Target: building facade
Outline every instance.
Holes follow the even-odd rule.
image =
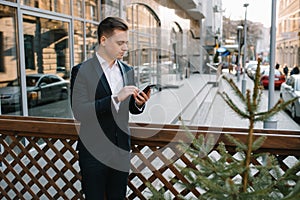
[[[203,73],[203,61],[208,55],[202,46],[205,42],[201,41],[203,30],[203,20],[205,16],[203,10],[206,6],[206,1],[198,0],[124,0],[51,0],[47,1],[39,0],[0,0],[0,74],[1,114],[44,116],[49,117],[69,117],[69,100],[56,102],[44,103],[39,106],[31,107],[32,99],[37,105],[42,99],[44,85],[36,87],[38,91],[28,92],[27,76],[34,74],[55,74],[68,81],[72,67],[91,57],[97,48],[97,27],[100,21],[108,16],[118,16],[127,20],[130,24],[129,45],[129,53],[123,60],[135,68],[137,86],[149,82],[163,85],[167,82],[166,76],[173,75],[179,79],[183,79],[187,70]],[[8,86],[16,83],[13,88]]]
[[[276,61],[282,65],[287,64],[287,66],[291,68],[295,65],[299,67],[300,63],[300,0],[280,0],[279,3],[277,26],[276,45]]]

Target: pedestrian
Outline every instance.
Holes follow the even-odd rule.
[[[79,138],[77,146],[79,157],[79,165],[82,178],[82,189],[86,199],[91,200],[120,200],[125,198],[130,165],[130,132],[128,123],[129,119],[129,112],[133,114],[139,114],[143,112],[146,102],[150,97],[150,91],[146,94],[140,91],[134,84],[134,73],[133,68],[121,61],[123,57],[128,49],[128,27],[127,22],[120,18],[116,17],[107,17],[98,25],[98,48],[92,58],[72,68],[71,81],[71,102],[74,118],[80,122]]]
[[[291,70],[290,75],[297,74],[299,74],[300,72],[300,71],[297,65],[294,65],[293,69]]]
[[[285,64],[283,70],[284,73],[287,78],[289,70],[287,64]]]

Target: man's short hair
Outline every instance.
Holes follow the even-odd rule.
[[[113,35],[114,30],[121,30],[126,31],[130,28],[128,28],[128,23],[124,20],[122,18],[116,17],[108,17],[101,21],[98,27],[97,33],[98,35],[98,41],[100,45],[100,39],[103,35],[107,37],[109,37]]]

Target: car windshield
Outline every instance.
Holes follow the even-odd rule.
[[[28,77],[27,75],[26,79],[26,83],[27,87],[36,86],[37,81],[38,83],[39,77]]]
[[[300,91],[300,80],[296,81],[295,89],[296,91]]]

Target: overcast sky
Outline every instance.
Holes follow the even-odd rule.
[[[225,8],[225,15],[226,17],[230,17],[230,19],[237,20],[244,20],[245,16],[245,7],[243,7],[244,3],[249,3],[249,5],[247,8],[247,19],[254,22],[259,22],[263,23],[265,27],[270,27],[271,21],[271,14],[272,0],[222,0],[222,6],[224,11]],[[277,7],[278,5],[278,0],[277,2]]]

